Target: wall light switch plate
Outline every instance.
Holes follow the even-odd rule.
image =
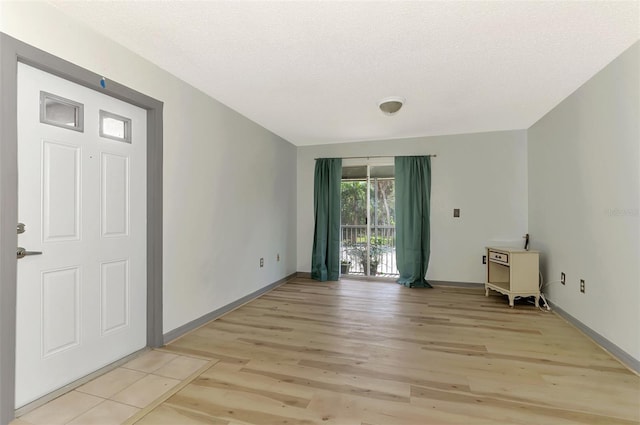
[[[264,265],[264,258],[260,258],[260,267],[263,267]]]
[[[455,208],[453,211],[453,217],[455,218],[459,218],[460,216],[460,210],[459,208]]]
[[[580,279],[580,291],[581,293],[585,293],[585,281],[584,279]]]

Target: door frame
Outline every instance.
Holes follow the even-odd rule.
[[[86,69],[27,44],[0,32],[0,343],[0,424],[5,425],[15,418],[15,355],[16,333],[16,286],[17,268],[15,252],[17,244],[16,224],[18,219],[17,118],[17,64],[20,62],[142,108],[147,111],[147,326],[147,347],[163,346],[162,311],[163,307],[162,292],[162,238],[163,194],[162,190],[163,134],[163,103],[111,80],[106,80],[106,87],[102,88],[100,84],[103,77]]]
[[[367,185],[366,192],[366,216],[367,258],[367,264],[363,273],[371,270],[370,258],[371,242],[371,197],[371,177],[370,175],[372,166],[395,166],[394,157],[379,156],[377,157],[363,157],[343,158],[342,165],[344,167],[362,167],[366,166],[367,170],[366,175],[366,181]],[[386,279],[386,277],[378,277],[369,275],[362,276],[366,279]]]

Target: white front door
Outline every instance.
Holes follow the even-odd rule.
[[[42,251],[42,255],[27,255],[18,260],[17,297],[16,386],[16,409],[137,350],[146,346],[146,111],[142,109],[20,63],[18,67],[18,218],[25,225],[24,232],[18,235],[18,245],[29,253]]]

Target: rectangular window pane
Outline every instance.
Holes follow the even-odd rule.
[[[124,117],[106,111],[100,110],[100,136],[102,137],[129,143],[131,143],[131,119]]]
[[[125,122],[117,120],[113,118],[108,117],[103,119],[103,130],[104,134],[115,137],[123,139],[125,136]]]
[[[45,117],[49,120],[65,125],[74,127],[77,126],[77,108],[71,105],[60,102],[56,100],[47,98],[45,101]]]
[[[40,122],[47,124],[79,131],[83,131],[83,105],[79,103],[59,96],[44,92],[40,92]]]
[[[370,174],[371,178],[394,178],[395,165],[377,165],[370,167]]]
[[[367,175],[367,166],[342,166],[342,179],[347,180],[354,180],[365,179],[366,181]]]

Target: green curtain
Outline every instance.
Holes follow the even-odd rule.
[[[340,192],[342,173],[342,158],[324,158],[316,160],[314,187],[314,208],[315,222],[311,269],[311,277],[319,281],[338,280],[340,268]]]
[[[395,186],[396,208],[396,261],[400,276],[397,282],[408,287],[432,287],[426,280],[426,276],[430,253],[430,190],[431,168],[429,156],[410,156],[408,157],[395,157]]]

